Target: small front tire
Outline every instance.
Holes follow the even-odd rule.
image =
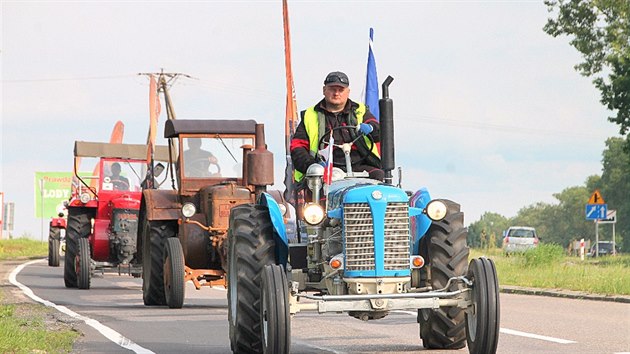
[[[52,267],[58,267],[60,264],[60,240],[58,239],[49,239],[48,261],[48,265]]]
[[[90,247],[89,240],[86,238],[79,239],[77,253],[75,256],[75,263],[77,279],[77,287],[80,289],[90,289],[91,271],[90,266],[91,262],[90,253]]]
[[[261,277],[261,313],[260,317],[262,321],[261,325],[262,335],[262,352],[266,354],[282,354],[290,352],[290,317],[288,291],[288,285],[286,275],[282,267],[273,263],[264,267]]]
[[[166,303],[170,308],[182,308],[185,295],[185,275],[183,250],[180,242],[178,238],[173,237],[167,239],[165,243],[163,269],[164,288]]]
[[[470,261],[467,278],[473,282],[471,294],[472,305],[467,309],[465,314],[466,322],[467,345],[471,354],[496,353],[498,341],[500,316],[499,295],[499,289],[496,268],[492,260],[482,257]]]

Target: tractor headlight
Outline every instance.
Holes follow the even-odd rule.
[[[306,222],[310,225],[316,225],[320,223],[324,218],[324,212],[323,208],[319,205],[314,203],[307,203],[304,207],[303,211],[303,215]]]
[[[88,203],[91,199],[90,194],[88,193],[82,193],[80,196],[80,201],[84,204]]]
[[[196,208],[194,204],[187,202],[189,203],[185,203],[182,207],[182,213],[184,217],[189,218],[193,216],[196,212]]]
[[[435,221],[439,221],[445,218],[447,211],[447,207],[445,203],[440,200],[431,200],[427,205],[425,209],[425,213],[431,220]]]

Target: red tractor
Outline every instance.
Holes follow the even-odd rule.
[[[49,244],[48,265],[54,267],[58,267],[60,262],[60,256],[65,250],[65,237],[66,221],[65,216],[63,212],[59,212],[58,216],[52,218],[49,224]]]
[[[70,288],[89,289],[93,270],[117,269],[119,274],[125,272],[137,277],[141,275],[141,261],[136,254],[138,214],[143,187],[153,184],[154,178],[147,178],[155,173],[147,162],[147,145],[116,144],[84,142],[76,141],[74,151],[74,174],[76,178],[72,191],[72,196],[67,206],[68,214],[66,237],[66,250],[64,272],[65,286]],[[79,158],[98,158],[97,168],[92,176],[83,176],[78,172]],[[168,161],[168,148],[159,145],[154,151],[154,159],[158,161]]]

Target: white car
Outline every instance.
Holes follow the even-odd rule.
[[[504,231],[503,240],[503,251],[508,254],[518,252],[524,252],[530,249],[532,249],[538,246],[539,240],[538,235],[533,227],[513,226]]]

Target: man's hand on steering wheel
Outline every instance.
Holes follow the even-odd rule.
[[[368,137],[369,144],[367,144],[367,151],[361,151],[365,149],[355,149],[359,154],[360,158],[356,161],[351,162],[352,165],[360,165],[368,157],[372,150],[375,143],[371,133],[373,128],[370,124],[362,123],[358,126],[339,126],[332,129],[333,135],[336,130],[347,130],[350,134],[359,132],[356,138],[348,143],[352,145],[364,136]],[[329,141],[323,140],[327,137],[330,137],[331,131],[328,128],[318,142],[318,150],[321,150],[325,148],[329,145]],[[333,161],[333,166],[345,167],[345,161]],[[341,144],[334,144],[334,146],[341,148],[343,143]],[[369,131],[368,133],[364,133],[364,130]]]

